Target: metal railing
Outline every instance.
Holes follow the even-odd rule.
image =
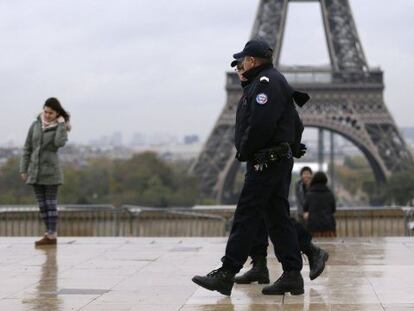
[[[60,205],[59,210],[59,236],[160,236],[205,237],[224,236],[229,232],[234,212],[235,206],[197,206],[190,208],[151,208],[127,205],[117,208],[111,205]],[[410,236],[414,236],[414,208],[406,207],[360,207],[358,208],[338,208],[336,215],[338,237]],[[34,206],[0,206],[0,236],[35,236],[42,235],[44,231],[44,225],[39,215],[38,208]],[[296,210],[292,208],[292,216],[296,215]]]
[[[173,209],[149,208],[134,206],[124,206],[117,208],[111,205],[62,205],[58,207],[59,217],[58,232],[60,236],[189,236],[224,236],[226,232],[226,221],[223,217],[195,212],[190,209]],[[0,207],[0,236],[35,236],[44,234],[45,227],[40,217],[38,208],[34,206],[4,206]]]
[[[58,207],[59,215],[59,235],[64,236],[118,236],[120,232],[119,227],[121,215],[123,211],[110,205],[62,205]],[[45,227],[39,213],[39,209],[34,206],[3,206],[0,206],[0,236],[26,236],[41,235],[45,232]]]
[[[175,209],[157,208],[146,208],[134,206],[124,206],[123,208],[128,212],[129,218],[129,236],[182,236],[186,237],[195,236],[224,236],[226,233],[226,219],[220,216],[195,212],[191,209],[179,208]]]
[[[414,207],[405,207],[391,206],[389,207],[338,207],[335,215],[337,232],[338,237],[372,237],[395,236],[414,236]],[[193,209],[198,212],[222,216],[230,222],[233,217],[235,206],[195,206]],[[291,216],[296,218],[296,207],[291,208]]]

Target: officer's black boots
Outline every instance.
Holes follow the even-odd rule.
[[[318,247],[311,243],[310,242],[310,246],[304,252],[308,259],[310,270],[309,276],[311,280],[313,280],[317,278],[323,271],[325,267],[325,264],[329,257],[329,254],[324,250]]]
[[[235,274],[231,271],[220,268],[209,273],[205,276],[194,276],[192,279],[193,282],[202,287],[212,291],[217,291],[224,295],[230,296],[234,283],[234,278]]]
[[[265,256],[258,256],[254,258],[253,258],[252,262],[253,266],[252,268],[242,275],[235,278],[235,283],[240,284],[249,284],[253,282],[257,282],[260,284],[267,284],[270,282],[269,277],[269,272],[267,266],[267,261]]]
[[[267,286],[262,289],[262,293],[265,295],[282,295],[289,292],[293,295],[300,295],[304,293],[304,282],[302,277],[300,271],[285,271],[282,275],[276,282],[271,285]]]

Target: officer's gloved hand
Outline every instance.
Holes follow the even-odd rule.
[[[268,156],[267,151],[260,151],[254,154],[254,163],[259,165],[262,166],[266,167],[267,166]]]
[[[305,155],[307,150],[307,148],[305,144],[301,143],[299,144],[294,144],[292,147],[292,153],[293,157],[297,158],[298,159]]]
[[[264,152],[257,152],[254,156],[254,162],[258,164],[262,164],[266,162],[267,158],[267,154]]]

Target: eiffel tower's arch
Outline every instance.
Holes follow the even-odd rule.
[[[376,181],[379,184],[383,184],[386,180],[386,176],[381,168],[380,163],[376,157],[373,157],[371,152],[366,146],[361,144],[359,138],[355,136],[352,132],[342,130],[338,131],[337,127],[332,127],[325,124],[307,124],[306,128],[313,128],[322,129],[329,132],[332,132],[343,137],[354,144],[366,158],[371,168]],[[222,173],[222,178],[218,178],[221,182],[217,184],[217,195],[216,200],[225,204],[234,204],[239,194],[234,192],[234,186],[241,166],[240,162],[233,158],[230,159]]]

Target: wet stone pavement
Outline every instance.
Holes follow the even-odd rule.
[[[194,274],[204,274],[217,267],[225,246],[226,238],[60,238],[58,246],[36,249],[33,243],[35,238],[0,238],[0,311],[36,310],[129,311],[137,310],[148,311],[202,310],[235,311],[294,310],[375,311],[384,310],[389,311],[414,310],[414,238],[372,238],[328,239],[318,240],[317,244],[330,252],[330,259],[324,273],[314,281],[308,279],[309,268],[306,261],[302,272],[305,280],[305,294],[301,296],[263,296],[260,291],[263,285],[235,285],[231,298],[200,288],[190,281]],[[272,254],[269,261],[272,282],[281,272],[280,266]]]

